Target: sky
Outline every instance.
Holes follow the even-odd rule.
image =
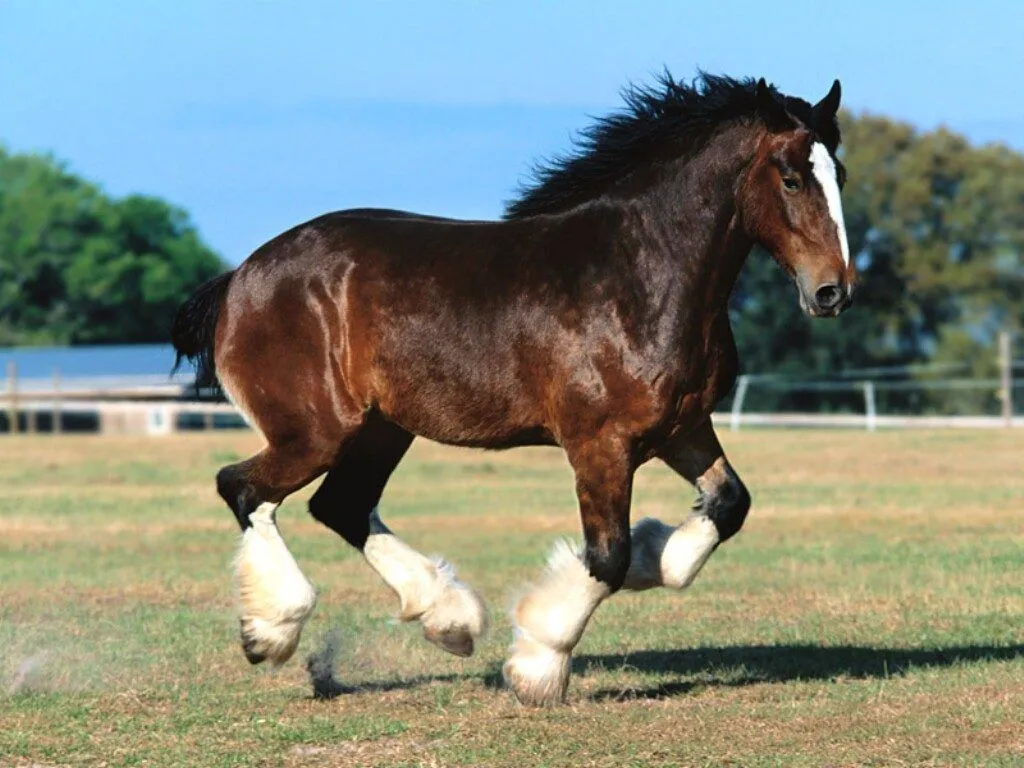
[[[802,0],[693,2],[689,0],[455,2],[192,0],[0,0],[0,143],[13,151],[49,152],[114,196],[138,193],[158,195],[189,211],[203,238],[230,263],[237,263],[270,237],[317,214],[350,207],[381,206],[462,218],[494,218],[528,175],[533,162],[570,149],[573,132],[620,105],[619,90],[629,82],[648,82],[665,67],[687,80],[699,69],[736,76],[764,76],[786,92],[817,102],[837,76],[843,83],[844,106],[904,120],[926,130],[943,124],[977,142],[1000,141],[1024,151],[1024,95],[1018,82],[1024,70],[1024,3],[1019,0],[806,2]]]

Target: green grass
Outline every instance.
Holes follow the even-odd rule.
[[[165,439],[0,439],[0,766],[62,765],[151,766],[670,766],[1023,765],[1024,752],[1024,435],[1000,432],[754,432],[724,435],[727,448],[754,496],[754,508],[741,535],[717,552],[690,591],[619,594],[600,608],[576,652],[568,705],[557,710],[523,710],[497,682],[510,632],[506,609],[521,586],[536,575],[553,540],[578,533],[572,478],[558,451],[470,452],[417,443],[389,487],[382,512],[393,528],[420,550],[449,556],[489,603],[493,628],[469,661],[449,657],[423,641],[416,626],[396,625],[394,599],[359,556],[303,512],[308,490],[286,504],[280,516],[283,533],[322,597],[295,659],[278,671],[248,667],[239,648],[229,565],[237,533],[233,517],[212,491],[215,469],[257,449],[251,434],[192,435]],[[633,513],[679,521],[692,500],[692,490],[661,466],[649,466],[638,477]],[[353,691],[330,701],[314,700],[302,661],[332,634],[337,637],[336,675]]]

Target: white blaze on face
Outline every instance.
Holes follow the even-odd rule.
[[[850,258],[839,187],[837,180],[836,166],[826,147],[820,142],[814,142],[810,154],[814,177],[822,188],[824,192],[829,211],[835,223],[843,257],[844,265],[849,266]]]

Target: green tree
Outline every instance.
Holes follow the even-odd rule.
[[[47,156],[13,154],[0,149],[0,345],[159,342],[166,341],[174,311],[196,285],[226,269],[222,261],[202,242],[185,212],[157,198],[135,195],[118,200],[110,199],[96,186],[70,173],[64,165]]]
[[[733,296],[732,312],[745,372],[791,374],[801,377],[826,377],[843,368],[934,362],[962,364],[964,376],[990,369],[983,361],[995,359],[995,332],[1002,328],[1021,329],[1024,319],[1024,157],[1001,145],[975,147],[947,129],[921,133],[908,125],[876,116],[841,114],[844,143],[841,152],[850,176],[843,194],[850,248],[859,270],[859,288],[853,308],[836,322],[813,321],[801,315],[787,280],[765,255],[753,254]],[[807,393],[767,393],[763,407],[816,409],[824,403],[843,408],[843,397],[824,398]],[[934,410],[949,410],[949,394],[935,391],[926,395],[890,393],[892,407],[911,397]],[[978,404],[992,400],[990,392],[972,396]],[[955,399],[961,404],[972,397],[963,393]]]

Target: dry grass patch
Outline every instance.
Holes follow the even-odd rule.
[[[1016,432],[896,433],[748,431],[722,436],[756,503],[742,534],[716,554],[691,591],[619,595],[601,607],[577,652],[568,707],[524,711],[497,682],[510,631],[505,611],[523,582],[536,576],[555,537],[579,534],[570,472],[556,450],[532,449],[498,454],[449,449],[417,441],[384,497],[383,516],[420,550],[448,556],[487,599],[493,626],[472,660],[457,660],[424,643],[418,627],[395,624],[395,599],[354,551],[305,515],[309,488],[287,502],[281,513],[283,534],[322,595],[295,659],[277,672],[248,666],[239,650],[229,565],[238,532],[213,489],[216,468],[249,455],[260,447],[251,433],[189,435],[165,439],[72,437],[0,441],[0,765],[545,766],[1024,765],[1019,712],[1024,711],[1024,530],[1019,516],[1024,507],[1024,434]],[[691,489],[655,462],[638,477],[634,514],[680,520],[694,497]],[[334,631],[339,639],[332,670],[347,692],[329,701],[315,700],[303,662]]]

